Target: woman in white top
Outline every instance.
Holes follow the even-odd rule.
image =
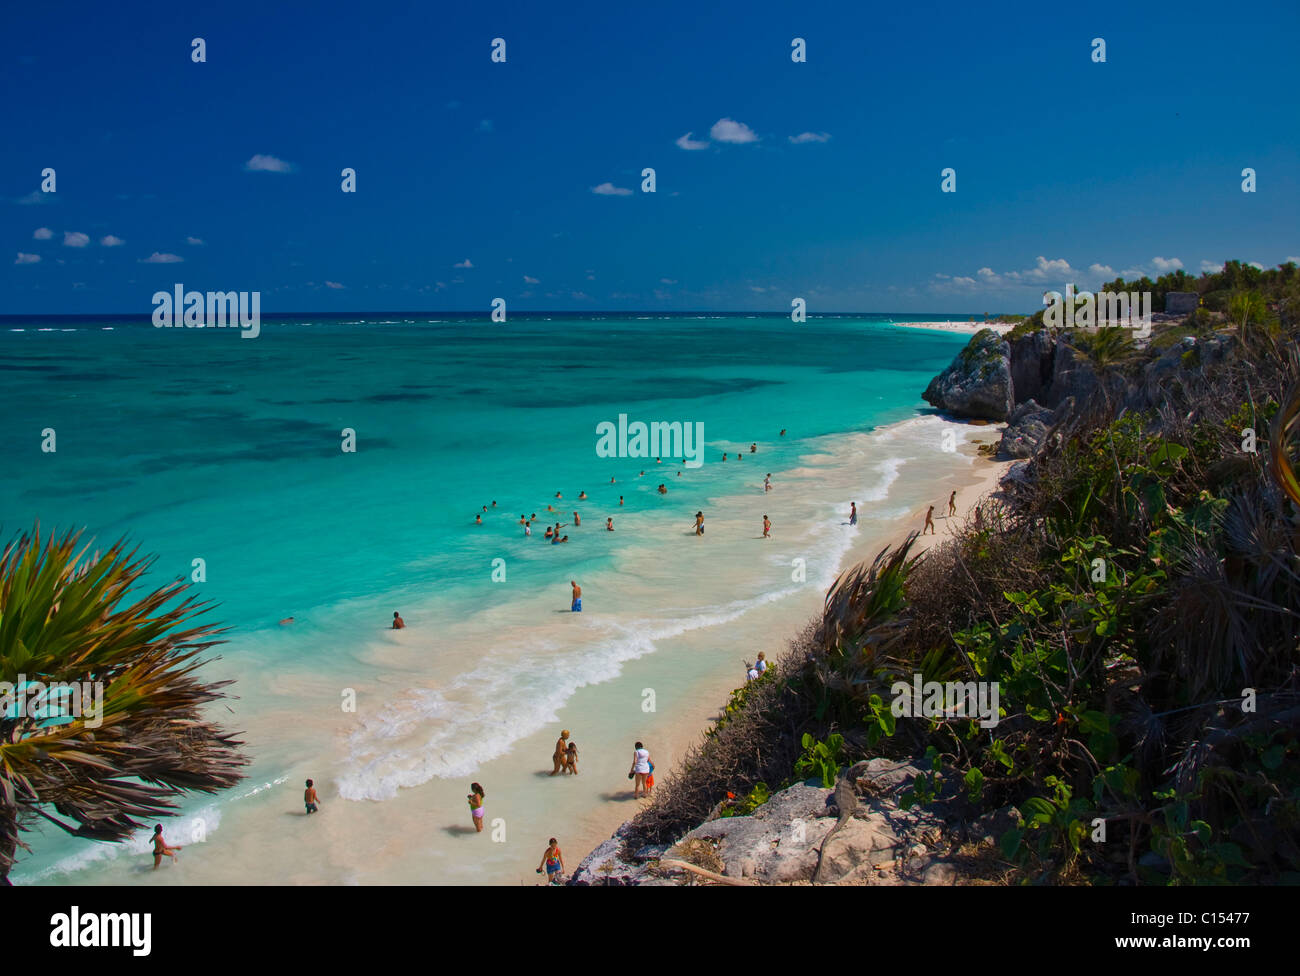
[[[642,742],[638,741],[635,746],[632,768],[629,772],[629,778],[634,778],[634,799],[643,794],[649,795],[646,785],[646,779],[650,772],[650,754],[644,747]]]

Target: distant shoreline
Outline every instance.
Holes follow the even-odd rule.
[[[984,329],[990,329],[1003,335],[1011,331],[1016,325],[1008,323],[995,322],[942,321],[919,321],[917,322],[895,322],[891,324],[899,327],[927,329],[937,331],[972,335]]]

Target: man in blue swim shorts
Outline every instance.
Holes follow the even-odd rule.
[[[572,599],[571,610],[574,612],[582,612],[581,587],[575,581],[571,581],[572,593]]]

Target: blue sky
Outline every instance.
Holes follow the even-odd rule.
[[[500,295],[512,310],[621,309],[788,311],[796,295],[816,311],[1028,311],[1068,280],[1091,287],[1121,272],[1184,267],[1193,274],[1230,256],[1271,266],[1300,254],[1300,153],[1293,71],[1300,5],[1010,4],[529,4],[224,3],[196,13],[165,3],[8,5],[0,38],[4,141],[0,153],[0,313],[149,312],[152,292],[173,287],[262,291],[262,312],[484,309]],[[56,168],[57,193],[37,193],[43,168]],[[657,170],[657,193],[639,192],[643,166]],[[357,170],[358,193],[339,191],[343,167]],[[940,193],[942,168],[957,170],[957,193]],[[1241,193],[1242,168],[1257,170],[1258,192]],[[206,39],[207,63],[191,62],[191,38]],[[790,61],[793,37],[807,40],[807,63]],[[1092,63],[1091,38],[1105,38],[1107,63]],[[492,38],[506,39],[506,63],[490,61]]]

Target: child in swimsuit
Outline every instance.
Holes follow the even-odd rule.
[[[305,783],[304,801],[307,815],[309,815],[318,811],[319,799],[312,779],[307,779]]]
[[[564,769],[566,773],[571,773],[575,775],[578,773],[577,764],[578,751],[575,742],[570,742],[567,749]]]
[[[549,884],[559,884],[564,867],[562,854],[555,838],[550,838],[548,847],[543,857],[542,863],[537,869],[537,873],[542,873],[544,866]]]
[[[476,832],[482,832],[483,828],[484,811],[483,806],[485,794],[484,788],[479,783],[471,783],[471,793],[467,796]]]

